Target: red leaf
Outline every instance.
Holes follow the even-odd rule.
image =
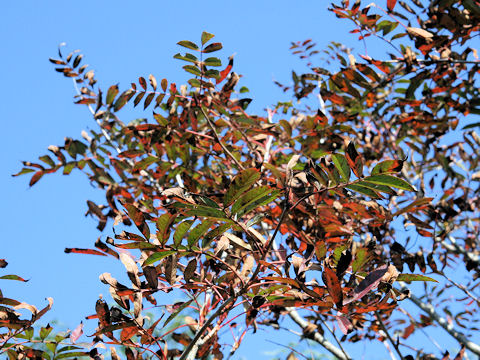
[[[387,7],[389,12],[392,12],[396,4],[396,0],[387,0]]]
[[[342,308],[343,298],[343,294],[342,289],[336,273],[331,269],[326,266],[322,275],[323,279],[329,293],[332,297],[334,301],[338,308]]]
[[[44,173],[44,171],[37,171],[32,177],[30,181],[29,186],[33,186],[36,182],[38,182],[43,175]]]
[[[67,253],[72,253],[87,254],[96,255],[107,256],[107,255],[99,251],[92,249],[73,248],[65,248],[64,252]]]
[[[122,342],[124,342],[128,340],[133,336],[138,333],[139,329],[135,326],[130,326],[132,327],[127,327],[122,330],[121,333],[120,338]]]
[[[227,66],[224,70],[220,72],[220,77],[216,79],[216,83],[218,84],[224,80],[227,76],[231,70],[233,66],[233,55],[229,57],[229,62]]]

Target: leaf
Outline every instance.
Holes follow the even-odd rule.
[[[9,280],[13,280],[25,282],[29,281],[27,280],[26,280],[16,275],[4,275],[0,277],[0,279]]]
[[[371,272],[366,276],[354,290],[354,294],[353,297],[346,299],[343,303],[344,306],[349,303],[360,299],[373,289],[378,286],[382,278],[388,271],[387,265],[383,265]]]
[[[156,94],[153,92],[149,94],[148,94],[145,100],[144,105],[144,110],[149,106]]]
[[[141,211],[133,205],[129,204],[124,205],[128,212],[129,217],[133,220],[135,224],[140,231],[145,237],[145,238],[147,242],[150,238],[150,230],[145,220],[145,218],[142,211]]]
[[[344,155],[338,154],[333,154],[332,157],[334,164],[338,171],[339,171],[340,175],[345,182],[348,182],[350,178],[350,169],[347,161]]]
[[[70,339],[73,344],[76,342],[83,333],[83,322],[79,322],[81,323],[74,329],[70,335]]]
[[[221,60],[215,57],[209,57],[203,61],[204,64],[208,66],[221,66],[222,64]]]
[[[202,46],[215,36],[215,35],[212,34],[205,31],[203,31],[201,36],[201,40]]]
[[[333,270],[326,266],[325,265],[322,275],[323,280],[325,284],[330,295],[331,295],[334,302],[339,310],[342,306],[343,300],[343,294],[341,286],[338,278],[336,274]]]
[[[66,353],[59,354],[54,358],[56,359],[60,359],[76,357],[85,357],[89,356],[89,352],[70,352]]]
[[[380,199],[383,197],[375,191],[367,187],[362,186],[354,184],[352,184],[345,187],[354,191],[357,192],[358,192],[364,195],[368,196],[373,199]]]
[[[389,12],[392,12],[396,4],[397,0],[387,0],[387,8]]]
[[[200,70],[197,66],[191,65],[187,65],[183,66],[183,68],[184,70],[197,76],[201,76],[202,74]]]
[[[237,213],[251,203],[263,197],[271,192],[273,190],[268,186],[260,186],[249,190],[237,199],[233,205],[231,211],[232,215]]]
[[[362,158],[358,153],[356,150],[353,142],[350,142],[347,147],[345,156],[348,163],[350,167],[354,173],[358,178],[361,178],[363,174],[363,162]]]
[[[409,184],[405,181],[399,178],[390,175],[384,174],[377,174],[379,175],[374,175],[364,178],[365,181],[376,184],[389,186],[409,191],[415,191],[415,189]]]
[[[429,39],[433,38],[433,34],[425,30],[420,28],[408,27],[407,28],[407,33],[413,37],[419,37],[425,39]]]
[[[215,222],[210,220],[206,220],[204,221],[203,221],[194,228],[192,229],[188,235],[187,240],[188,246],[197,246],[197,242],[211,227],[214,223]]]
[[[111,85],[107,92],[106,101],[107,106],[108,105],[111,105],[112,103],[119,91],[118,85]]]
[[[356,185],[368,188],[373,190],[376,192],[383,192],[392,195],[397,195],[397,194],[394,190],[387,186],[371,183],[367,181],[360,181],[355,184]]]
[[[147,84],[145,78],[141,77],[139,77],[139,83],[144,90],[146,91],[147,89]]]
[[[203,53],[209,53],[214,52],[219,50],[223,47],[221,43],[213,43],[209,45],[202,50]]]
[[[183,238],[193,224],[193,220],[188,220],[190,221],[185,221],[179,224],[177,227],[173,236],[174,246],[179,246],[180,245]]]
[[[191,54],[187,53],[183,57],[179,52],[172,57],[176,59],[185,61],[190,62],[195,64],[198,63],[198,58]],[[164,91],[165,93],[166,89],[166,85],[164,90],[162,85],[163,92]],[[164,79],[161,81],[165,80],[166,82],[166,79]]]
[[[166,92],[167,86],[168,86],[168,82],[165,78],[161,80],[161,87],[164,92]]]
[[[67,253],[71,253],[88,254],[95,255],[108,256],[102,252],[92,249],[74,248],[65,248],[64,252]]]
[[[258,170],[254,168],[242,170],[239,174],[238,173],[230,185],[225,195],[223,200],[224,206],[228,206],[235,200],[239,197],[253,185],[260,178],[260,174]]]
[[[162,250],[157,252],[156,252],[151,255],[145,260],[143,264],[146,265],[150,265],[157,261],[158,261],[168,256],[176,253],[178,251],[174,250]]]
[[[183,47],[194,50],[198,50],[199,48],[196,44],[192,42],[187,40],[182,40],[184,41],[180,41],[176,44]]]
[[[32,177],[29,183],[29,186],[33,186],[36,182],[38,182],[43,175],[44,175],[44,171],[42,170],[36,172],[35,173]]]
[[[139,332],[139,330],[137,326],[129,326],[131,327],[126,327],[122,329],[120,336],[120,340],[123,342],[127,341],[128,340]]]
[[[157,82],[155,78],[151,73],[149,76],[149,81],[154,91],[156,91],[157,87]]]
[[[157,235],[157,239],[162,243],[164,243],[168,238],[168,232],[171,225],[176,217],[176,216],[169,213],[164,213],[166,214],[163,214],[159,217],[158,218],[156,222],[156,226],[158,230]]]
[[[424,275],[414,274],[399,274],[397,280],[398,281],[403,281],[407,282],[416,281],[423,281],[438,282],[438,281],[430,277]]]
[[[402,160],[387,160],[379,163],[373,168],[371,174],[374,175],[384,173],[394,173],[399,172],[402,170],[404,161]]]

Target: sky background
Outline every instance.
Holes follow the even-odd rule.
[[[58,174],[46,176],[32,188],[28,187],[29,175],[13,179],[10,175],[21,170],[21,160],[36,160],[38,156],[45,154],[49,145],[62,144],[65,136],[79,138],[82,130],[95,129],[95,124],[86,107],[73,104],[74,89],[70,80],[55,72],[48,58],[57,56],[57,46],[64,41],[68,44],[65,51],[79,49],[84,55],[84,62],[91,65],[103,90],[117,82],[123,91],[140,76],[146,77],[151,73],[159,80],[165,78],[180,85],[186,78],[181,67],[184,63],[172,58],[174,54],[185,51],[175,44],[181,40],[198,41],[203,30],[216,34],[215,40],[223,43],[224,49],[216,55],[224,60],[235,52],[235,71],[243,76],[239,85],[248,87],[254,100],[249,109],[265,115],[264,109],[279,100],[289,100],[274,84],[273,80],[290,84],[292,68],[301,73],[303,65],[289,50],[291,42],[312,38],[322,50],[331,40],[357,46],[355,54],[363,53],[363,45],[347,32],[353,28],[347,21],[340,21],[327,11],[327,1],[299,1],[293,6],[291,1],[185,1],[181,3],[170,1],[85,1],[80,2],[62,1],[4,1],[0,14],[1,66],[0,108],[3,131],[0,186],[4,191],[1,212],[4,225],[0,258],[5,258],[10,264],[1,274],[16,274],[29,279],[28,283],[2,281],[1,286],[4,296],[21,300],[41,308],[46,305],[45,297],[54,297],[54,306],[41,323],[58,319],[64,328],[75,328],[86,315],[94,314],[94,305],[100,293],[110,300],[107,287],[99,282],[98,276],[107,270],[120,280],[125,272],[122,263],[112,258],[63,253],[65,247],[92,247],[97,237],[111,234],[111,223],[102,234],[96,228],[96,220],[84,217],[87,199],[101,199],[102,193],[89,185],[84,176],[75,170],[68,178]],[[269,340],[286,344],[289,338],[271,330],[247,337],[234,358],[270,359],[278,346],[264,341]],[[366,343],[356,346],[357,358],[382,359],[388,356],[383,347],[373,350]],[[87,329],[94,329],[96,320],[87,321]]]

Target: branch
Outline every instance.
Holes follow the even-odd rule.
[[[241,170],[245,169],[243,166],[234,156],[226,147],[221,141],[219,135],[216,130],[213,123],[212,122],[206,113],[201,105],[199,103],[199,107],[202,113],[206,119],[209,126],[213,132],[215,138],[224,151],[235,163]]]
[[[468,340],[464,334],[457,331],[453,328],[453,325],[449,324],[447,320],[438,314],[435,309],[430,303],[426,303],[412,294],[410,294],[409,300],[431,317],[435,321],[447,332],[461,344],[471,351],[477,355],[480,355],[480,346]],[[402,290],[408,289],[403,282],[399,282]]]
[[[353,360],[347,353],[343,351],[339,348],[334,345],[318,332],[316,332],[312,335],[312,339],[321,345],[328,351],[341,360]],[[294,308],[287,308],[288,314],[290,318],[304,330],[308,329],[310,324],[309,322],[302,318]]]
[[[377,311],[375,311],[375,315],[380,326],[388,339],[402,360],[404,360],[404,358],[399,349],[398,345],[393,339],[389,333],[383,321],[380,316],[379,312]]]

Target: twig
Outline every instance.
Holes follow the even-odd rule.
[[[409,300],[426,313],[454,338],[461,344],[471,351],[477,355],[480,355],[480,346],[468,340],[464,334],[457,331],[453,328],[453,325],[449,324],[447,320],[438,314],[433,306],[429,303],[425,303],[414,295],[410,294]],[[407,290],[405,283],[401,282],[397,282],[401,285],[401,290]]]
[[[378,311],[375,311],[375,315],[380,326],[388,339],[391,343],[394,348],[401,359],[404,360],[404,358],[400,351],[400,350],[397,343],[396,343],[390,335]]]
[[[312,335],[312,339],[324,347],[328,351],[341,360],[352,360],[352,358],[346,353],[334,345],[318,332],[316,332]],[[295,308],[287,308],[288,314],[291,319],[304,330],[310,327],[310,323],[301,317],[298,313]]]
[[[340,341],[336,335],[335,333],[321,317],[320,320],[322,323],[332,335],[337,343],[339,347],[346,356],[347,356],[347,354]]]
[[[241,170],[242,170],[246,169],[244,167],[234,156],[226,147],[222,142],[220,138],[218,133],[215,128],[214,125],[209,117],[206,113],[201,105],[202,104],[198,104],[200,109],[202,113],[206,119],[209,126],[213,132],[216,140],[222,148],[226,154],[230,157]]]

